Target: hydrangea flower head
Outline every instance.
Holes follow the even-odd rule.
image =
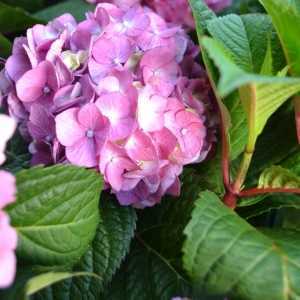
[[[138,3],[147,6],[152,9],[161,16],[167,21],[177,25],[184,26],[188,28],[194,28],[194,22],[191,9],[188,0],[87,0],[87,2],[95,4],[98,3],[108,2],[113,3],[121,7],[126,8],[131,7]],[[216,12],[222,11],[225,8],[231,5],[232,0],[205,0],[206,4],[213,10]]]
[[[4,74],[11,86],[11,90],[2,88],[2,93],[8,104],[11,115],[19,121],[22,133],[31,143],[29,149],[33,156],[32,163],[70,163],[81,166],[98,169],[103,175],[107,186],[123,205],[131,205],[141,208],[159,203],[165,194],[178,196],[180,192],[180,182],[179,177],[185,165],[199,162],[205,159],[211,147],[214,134],[210,113],[212,107],[205,71],[194,61],[199,51],[182,27],[169,22],[148,7],[142,6],[136,1],[120,1],[112,3],[99,3],[94,12],[87,13],[86,19],[78,24],[70,15],[65,15],[54,20],[46,25],[37,25],[27,31],[27,36],[17,39],[14,46],[15,51],[7,61]]]

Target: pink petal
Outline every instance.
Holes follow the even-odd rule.
[[[17,246],[17,234],[15,230],[11,227],[10,222],[9,216],[4,212],[0,210],[0,257],[1,255],[1,250],[15,250]]]
[[[44,106],[38,104],[34,104],[31,108],[29,120],[28,124],[29,130],[33,138],[38,139],[45,139],[50,140],[54,137],[55,133],[55,128],[54,117],[46,110]]]
[[[113,141],[116,141],[124,139],[128,137],[136,127],[136,122],[134,118],[132,117],[125,117],[120,119],[114,124],[111,123],[110,130],[109,138]]]
[[[162,129],[164,125],[164,114],[167,104],[167,99],[163,97],[152,95],[145,90],[140,94],[138,101],[138,121],[140,126],[143,130],[151,132],[153,131],[157,131]]]
[[[5,157],[4,152],[6,145],[6,144],[8,141],[12,136],[15,130],[16,126],[16,122],[11,118],[5,115],[0,115],[0,126],[1,130],[0,139],[0,165],[5,161]]]
[[[11,285],[14,279],[16,270],[16,258],[14,252],[17,246],[17,234],[15,230],[10,226],[9,222],[9,218],[4,212],[0,211],[0,288],[6,288]]]
[[[159,158],[162,159],[169,159],[169,155],[172,153],[178,143],[176,138],[171,132],[171,131],[166,128],[163,128],[162,130],[154,132],[151,134],[157,148],[157,150],[159,154]]]
[[[31,69],[31,65],[29,60],[24,50],[24,53],[21,53],[15,54],[9,57],[6,62],[5,67],[8,74],[11,79],[16,82],[24,73],[30,69]]]
[[[77,117],[79,110],[78,108],[73,108],[65,111],[60,114],[55,118],[56,126],[56,131],[57,137],[60,143],[65,146],[72,146],[83,138],[85,137],[86,131],[79,123]]]
[[[125,149],[128,155],[139,167],[145,174],[149,174],[157,171],[158,165],[158,156],[155,148],[149,136],[137,129],[129,138],[125,145]]]
[[[16,269],[16,257],[13,251],[3,251],[5,252],[0,252],[0,288],[8,288],[13,282],[15,277]]]
[[[90,75],[94,83],[98,84],[98,83],[102,78],[106,76],[111,69],[110,65],[97,63],[95,59],[91,58],[88,63],[88,67]]]
[[[110,93],[102,96],[97,100],[96,104],[99,108],[102,113],[114,124],[117,120],[123,117],[125,117],[131,114],[131,104],[127,98],[127,97],[119,93]]]
[[[164,47],[157,47],[146,52],[143,57],[141,61],[141,66],[142,68],[146,66],[153,70],[159,69],[160,68],[170,63],[175,60],[175,56],[173,52],[169,49]]]
[[[37,67],[27,72],[17,81],[16,86],[17,94],[20,99],[25,102],[30,102],[34,101],[43,95],[45,86],[48,86],[48,88],[57,89],[57,79],[55,73],[54,66],[49,62],[45,61],[40,63]]]
[[[136,169],[137,167],[127,156],[125,151],[120,147],[108,141],[104,146],[101,153],[100,168],[102,174],[104,174],[106,181],[111,185],[113,189],[117,191],[121,190],[126,190],[131,189],[138,183],[139,179],[127,179],[122,175],[126,172]]]
[[[116,194],[118,200],[120,204],[124,206],[128,206],[133,204],[139,202],[139,197],[133,192],[135,191],[121,191]]]
[[[69,161],[73,164],[80,166],[87,167],[89,168],[94,167],[98,164],[96,156],[96,146],[94,140],[86,137],[83,137],[72,146],[66,147],[66,156]]]
[[[123,182],[124,180],[122,175],[123,175],[125,168],[126,167],[122,165],[122,161],[125,161],[125,159],[120,158],[119,157],[118,162],[113,162],[107,165],[106,169],[105,170],[105,178],[109,183],[114,190],[119,191],[122,189]]]
[[[97,40],[94,44],[92,52],[93,56],[98,63],[102,64],[117,65],[126,62],[129,58],[132,53],[132,47],[129,41],[126,37],[118,37],[109,39],[102,37]]]
[[[4,208],[7,205],[15,201],[16,189],[16,181],[14,176],[9,173],[5,171],[0,171],[0,209]],[[0,244],[0,249],[1,247],[1,242]]]
[[[78,115],[78,120],[81,125],[85,128],[89,130],[100,131],[104,129],[107,125],[107,121],[105,117],[104,118],[97,106],[93,103],[90,103],[85,105],[79,110]]]

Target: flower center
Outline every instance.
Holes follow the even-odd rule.
[[[52,140],[52,136],[51,135],[47,135],[45,138],[46,142],[51,142]]]
[[[130,28],[134,27],[133,26],[133,22],[131,21],[125,20],[123,23],[125,27]]]
[[[50,93],[51,91],[51,89],[46,85],[43,89],[43,93],[46,95]]]
[[[94,131],[90,129],[86,131],[86,136],[89,138],[93,138],[94,136]]]
[[[181,133],[182,135],[186,135],[188,131],[186,128],[182,128],[184,129],[181,129]]]

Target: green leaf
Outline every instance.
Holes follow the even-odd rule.
[[[18,7],[25,9],[26,11],[33,12],[42,9],[45,4],[46,1],[44,0],[29,0],[31,1],[25,0],[4,0],[0,1],[11,6]]]
[[[300,230],[299,208],[300,207],[289,207],[287,208],[283,208],[279,213],[282,228],[288,229],[299,230]]]
[[[229,129],[230,147],[230,156],[231,160],[235,160],[244,150],[247,143],[248,131],[246,114],[239,97],[239,95],[236,91],[224,99],[224,102],[230,114],[230,125]]]
[[[254,83],[240,89],[241,99],[246,110],[248,118],[249,133],[249,141],[255,143],[257,138],[262,132],[268,120],[281,105],[289,99],[293,95],[300,91],[300,80],[288,83],[284,79],[281,84],[280,82],[277,83],[265,84],[263,83],[254,85]]]
[[[190,6],[191,6],[195,22],[197,35],[198,36],[198,40],[199,42],[206,32],[208,22],[211,20],[215,19],[216,17],[215,13],[207,7],[206,3],[202,0],[189,0]],[[202,49],[202,45],[200,43],[201,52],[204,64],[208,73],[209,79],[210,77],[210,81],[214,80],[215,81],[217,77],[214,66],[213,65],[206,53],[205,49]]]
[[[200,48],[203,62],[205,66],[207,73],[211,86],[213,92],[217,102],[220,115],[220,121],[221,125],[220,132],[224,139],[224,142],[222,146],[223,149],[229,148],[229,146],[225,140],[229,135],[228,130],[229,124],[228,110],[224,105],[220,97],[216,87],[215,83],[218,77],[215,67],[208,55],[205,49],[203,48],[201,43],[198,44]],[[207,7],[206,3],[202,0],[189,0],[190,5],[192,9],[193,14],[195,21],[196,29],[199,43],[207,30],[207,26],[209,21],[216,19],[215,13]],[[214,180],[214,181],[219,183],[222,175],[221,165],[217,167],[220,173],[214,173],[214,175],[219,174],[219,178]]]
[[[130,207],[122,207],[116,203],[113,199],[102,194],[100,212],[102,218],[98,226],[95,237],[91,246],[79,263],[75,267],[73,272],[82,271],[97,274],[100,278],[86,277],[77,277],[55,285],[47,289],[36,295],[34,299],[39,299],[48,300],[57,298],[66,300],[81,299],[101,299],[100,294],[105,286],[111,281],[112,277],[121,264],[128,251],[135,230],[136,218],[135,210]]]
[[[196,23],[196,28],[199,39],[205,32],[208,22],[216,18],[216,16],[214,12],[208,8],[207,4],[202,0],[189,0],[190,5],[192,9],[194,18]]]
[[[259,0],[265,8],[272,19],[274,25],[280,37],[280,39],[284,48],[284,51],[292,72],[296,75],[300,75],[300,42],[299,38],[300,16],[300,0],[289,0],[285,1],[279,0]]]
[[[11,42],[4,36],[0,33],[0,57],[8,57],[10,55],[12,47]]]
[[[224,9],[221,13],[225,15],[226,15],[230,13],[234,13],[242,15],[242,14],[255,13],[264,13],[264,11],[263,7],[259,4],[257,0],[234,0],[231,5],[227,8]]]
[[[243,16],[233,15],[234,14],[212,20],[208,24],[208,30],[213,37],[220,42],[230,53],[232,58],[236,65],[244,71],[250,73],[260,73],[268,47],[268,41],[270,41],[273,34],[273,27],[270,19],[268,16],[264,15],[255,14]],[[272,73],[267,74],[271,75]]]
[[[101,299],[119,300],[123,299],[130,300],[148,300],[150,299],[169,300],[173,297],[178,296],[188,296],[190,292],[190,287],[187,281],[172,267],[168,261],[164,259],[161,255],[146,244],[140,244],[136,242],[131,251],[129,256],[113,281],[104,294]]]
[[[268,195],[264,197],[255,205],[239,208],[238,212],[243,218],[248,219],[270,212],[275,209],[278,210],[284,208],[291,208],[300,209],[300,199],[299,195],[287,194],[275,194],[273,195]]]
[[[84,272],[69,273],[67,272],[48,272],[50,273],[45,273],[34,277],[30,279],[27,283],[25,288],[25,292],[26,296],[31,296],[41,290],[47,287],[60,281],[74,277],[86,276],[97,277],[98,279],[98,276],[92,273]]]
[[[214,39],[203,38],[202,43],[215,63],[219,67],[221,74],[221,78],[218,85],[219,94],[224,97],[236,89],[239,89],[242,102],[247,113],[249,128],[249,135],[248,150],[253,150],[257,137],[261,132],[269,117],[290,97],[299,91],[299,79],[293,82],[291,79],[280,76],[275,77],[263,75],[255,75],[263,70],[264,75],[268,69],[271,73],[267,75],[272,75],[271,58],[271,50],[268,48],[273,34],[273,27],[268,17],[261,15],[250,15],[242,17],[235,15],[228,15],[228,16],[212,20],[208,23],[208,29]],[[268,67],[266,70],[265,59],[268,59]]]
[[[144,210],[139,213],[137,232],[139,236],[143,238],[150,246],[164,256],[168,261],[172,261],[172,265],[182,269],[181,262],[181,251],[184,239],[183,231],[189,220],[195,202],[200,191],[202,191],[207,184],[206,179],[212,177],[204,172],[199,171],[199,174],[196,170],[190,169],[186,169],[181,177],[182,187],[180,198],[169,197],[165,197],[160,205]]]
[[[254,155],[248,177],[248,186],[252,186],[257,185],[257,179],[260,173],[265,169],[275,164],[279,164],[290,169],[291,166],[296,166],[298,161],[295,157],[295,162],[291,162],[289,166],[282,162],[290,156],[294,157],[294,153],[298,152],[300,148],[297,141],[294,119],[293,120],[294,114],[291,103],[286,103],[283,107],[278,110],[269,120],[263,132],[257,141]]]
[[[17,185],[18,191],[16,203],[9,206],[7,210],[11,218],[12,225],[16,228],[19,237],[18,250],[18,255],[25,261],[32,264],[46,266],[55,266],[70,265],[76,262],[86,251],[95,234],[99,219],[98,205],[100,194],[102,187],[102,178],[95,172],[68,165],[57,165],[52,167],[46,168],[39,167],[22,171],[17,174]]]
[[[208,186],[219,186],[214,183],[217,177],[217,183],[221,176],[220,169],[215,165],[219,165],[219,161],[212,160],[202,168],[200,165],[195,168],[188,168],[184,170],[184,174],[181,176],[182,186],[181,196],[179,198],[169,197],[165,197],[160,205],[139,212],[138,219],[137,234],[147,245],[161,256],[182,276],[183,272],[182,259],[182,247],[184,239],[183,230],[189,221],[193,207],[199,193]],[[213,175],[213,170],[217,173],[218,177]],[[204,299],[202,291],[200,299]],[[191,299],[198,299],[196,296]],[[183,296],[186,294],[180,294]]]
[[[40,19],[34,17],[30,15],[24,10],[18,7],[13,7],[0,2],[0,32],[5,33],[11,33],[24,30],[36,24],[41,22]]]
[[[95,8],[94,6],[87,3],[86,1],[82,0],[68,0],[48,7],[42,10],[35,14],[35,18],[36,17],[43,20],[47,22],[65,13],[69,13],[73,15],[77,21],[82,21],[85,17],[85,13],[89,11],[93,11]]]
[[[257,185],[261,188],[300,188],[300,178],[291,171],[280,166],[272,166],[272,167],[265,169],[261,175],[259,179],[259,184]]]
[[[300,176],[300,153],[299,151],[300,147],[298,146],[294,154],[290,155],[282,162],[282,166],[283,166],[288,169],[292,171],[292,172],[298,176]]]
[[[29,153],[28,148],[27,141],[26,143],[17,130],[13,137],[8,143],[6,150],[6,156],[7,158],[3,168],[13,173],[16,173],[22,170],[30,167],[31,154]]]
[[[216,64],[220,68],[221,74],[221,78],[218,87],[219,93],[223,96],[225,96],[236,89],[239,88],[241,100],[247,113],[249,132],[249,143],[252,148],[271,115],[286,101],[300,90],[300,79],[289,78],[276,76],[266,76],[253,74],[245,72],[234,62],[233,55],[218,41],[207,37],[202,39],[202,43]]]
[[[263,187],[271,187],[275,188],[282,187],[290,188],[294,187],[298,188],[298,184],[300,176],[300,155],[299,150],[296,150],[294,154],[289,154],[286,158],[276,162],[282,166],[273,166],[265,169],[257,184]],[[241,199],[238,206],[240,207],[239,212],[244,218],[250,218],[257,216],[275,209],[288,208],[296,208],[300,209],[300,196],[291,194],[267,194],[261,196],[249,198]]]
[[[225,206],[214,193],[206,191],[200,194],[190,222],[185,230],[186,240],[183,250],[184,254],[184,265],[189,275],[197,286],[210,292],[227,294],[234,299],[257,300],[271,299],[276,300],[291,300],[300,298],[300,279],[298,275],[300,271],[300,257],[298,247],[300,236],[300,231],[281,230],[280,232],[270,231],[266,234],[260,232],[238,216],[235,212]]]
[[[289,1],[273,0],[259,0],[265,8],[272,19],[274,25],[277,31],[283,47],[285,55],[289,65],[291,73],[295,76],[300,76],[300,42],[298,37],[299,33],[298,29],[300,26],[300,1],[298,0]],[[296,121],[298,138],[300,144],[300,120],[299,116],[300,98],[295,96],[295,109],[297,113]]]
[[[270,41],[268,41],[268,45],[267,49],[263,63],[261,67],[260,74],[262,75],[266,75],[273,74],[273,64],[272,49]]]

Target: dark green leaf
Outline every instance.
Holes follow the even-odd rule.
[[[137,230],[139,235],[150,245],[179,268],[181,268],[181,251],[184,238],[183,231],[189,220],[197,196],[206,184],[204,180],[205,176],[205,172],[201,175],[192,169],[186,169],[181,179],[183,183],[180,197],[178,199],[173,197],[165,197],[161,203],[153,208],[145,210],[140,212],[138,226]]]
[[[213,11],[209,9],[206,3],[202,0],[189,0],[190,5],[192,9],[194,18],[196,23],[196,28],[198,35],[199,38],[205,33],[208,22],[216,18],[216,16]]]
[[[260,232],[243,220],[233,211],[225,206],[213,192],[202,192],[199,197],[190,222],[184,231],[187,237],[183,250],[184,254],[184,265],[190,276],[199,288],[203,288],[209,292],[229,294],[233,299],[254,300],[263,300],[267,299],[278,300],[292,300],[300,298],[300,279],[298,275],[300,271],[300,255],[298,249],[300,237],[300,231],[268,231],[267,235]]]
[[[36,17],[45,21],[49,21],[65,13],[69,13],[71,14],[79,21],[83,20],[85,16],[85,12],[92,11],[96,8],[94,6],[87,3],[86,1],[82,0],[67,0],[44,9],[35,14]]]
[[[295,152],[287,157],[281,164],[286,168],[290,170],[295,174],[298,176],[300,176],[300,153],[299,149],[300,147],[298,146]]]
[[[9,141],[7,146],[6,153],[7,159],[3,167],[7,170],[13,173],[16,173],[21,170],[30,167],[31,154],[29,153],[28,148],[27,141],[26,143],[17,130],[12,139]]]
[[[291,208],[300,209],[300,196],[298,195],[286,194],[276,194],[278,195],[273,194],[275,195],[268,195],[262,198],[261,197],[261,201],[255,205],[240,208],[239,213],[243,218],[250,219],[257,216],[270,212],[275,209],[278,210],[284,208]]]
[[[12,47],[11,42],[4,36],[0,33],[0,57],[6,58],[7,57],[10,55]]]
[[[41,290],[60,281],[75,277],[87,276],[94,277],[98,277],[95,274],[86,272],[72,272],[74,273],[66,272],[47,272],[49,273],[44,273],[36,276],[32,278],[26,283],[25,292],[26,296],[31,296]]]
[[[169,300],[173,297],[178,296],[188,296],[190,292],[190,286],[180,274],[171,266],[169,262],[165,259],[157,252],[145,244],[138,244],[138,241],[132,249],[128,258],[101,299],[120,300]]]
[[[271,115],[286,101],[300,90],[300,79],[284,78],[280,76],[265,76],[248,73],[241,69],[234,61],[234,56],[237,55],[232,53],[217,40],[209,38],[203,38],[202,42],[208,52],[220,69],[221,73],[221,78],[218,85],[219,93],[223,96],[225,96],[236,89],[239,88],[241,100],[247,114],[249,133],[249,139],[248,144],[249,150],[253,149],[257,138],[260,134]],[[241,47],[240,52],[244,49]]]
[[[79,260],[86,251],[95,234],[99,219],[98,205],[100,194],[102,187],[102,178],[95,172],[68,165],[55,165],[57,166],[46,168],[39,167],[23,171],[17,174],[17,190],[18,188],[17,201],[13,205],[9,206],[7,210],[11,218],[12,225],[16,228],[19,237],[18,254],[23,260],[32,264],[47,266],[69,265]]]
[[[230,146],[230,156],[231,160],[236,159],[244,150],[247,143],[248,131],[246,114],[244,109],[241,103],[238,93],[233,93],[227,97],[224,102],[229,112],[231,117],[229,130]]]
[[[274,114],[267,124],[262,134],[258,139],[256,146],[254,155],[249,173],[249,181],[248,185],[257,185],[257,178],[263,169],[267,168],[275,164],[280,164],[286,167],[290,168],[281,162],[288,157],[288,156],[300,150],[297,141],[294,119],[293,120],[294,114],[292,106],[288,103],[284,107]],[[296,166],[297,159],[295,162],[291,162],[291,165]]]
[[[86,277],[76,277],[47,289],[36,295],[34,299],[41,299],[45,300],[58,299],[70,300],[77,299],[101,299],[100,294],[104,287],[108,284],[127,253],[128,252],[131,240],[134,234],[136,219],[136,215],[134,209],[129,207],[122,207],[115,203],[112,197],[101,197],[101,204],[100,213],[102,218],[100,222],[93,242],[90,248],[81,260],[79,264],[74,268],[74,272],[88,272],[97,274],[100,278]]]
[[[272,166],[272,167],[265,169],[261,175],[259,179],[258,186],[261,188],[300,188],[300,177],[299,177],[291,171],[280,166]]]
[[[1,2],[0,3],[0,32],[5,33],[11,33],[21,31],[26,29],[29,27],[33,26],[33,25],[41,22],[39,18],[36,18],[30,15],[24,10],[20,8],[7,5]]]
[[[289,63],[290,67],[292,71],[295,75],[300,75],[300,42],[299,38],[300,16],[300,0],[289,0],[285,1],[279,0],[259,0],[265,8],[272,19],[274,25],[280,37],[282,43],[285,50],[286,57]]]
[[[206,4],[203,0],[189,0],[190,5],[192,9],[194,18],[195,20],[196,28],[198,39],[199,42],[206,32],[208,22],[216,18],[216,16],[213,11],[208,8]],[[206,52],[205,49],[201,49],[202,58],[209,76],[210,80],[216,80],[217,76],[215,69]],[[203,48],[202,47],[200,43],[200,48]]]
[[[45,6],[46,2],[45,0],[6,0],[4,0],[0,1],[11,6],[18,7],[25,9],[26,11],[33,12],[41,9]]]
[[[226,15],[230,13],[234,13],[242,15],[242,14],[257,13],[263,13],[264,11],[263,7],[259,4],[257,0],[233,0],[231,5],[227,8],[222,11],[222,15]]]

